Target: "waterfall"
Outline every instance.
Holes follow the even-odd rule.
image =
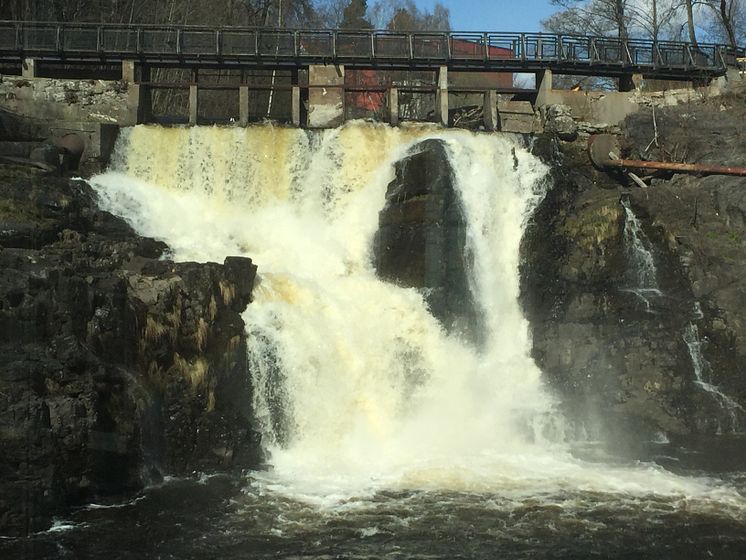
[[[746,412],[736,401],[721,391],[717,386],[712,383],[712,371],[711,366],[702,353],[701,342],[696,324],[690,323],[684,332],[683,339],[687,346],[695,375],[695,384],[711,396],[714,401],[728,414],[729,424],[725,431],[736,432],[740,430],[739,421],[739,414]],[[718,434],[724,431],[721,423],[718,419]]]
[[[628,266],[628,286],[626,290],[633,293],[643,301],[648,311],[650,311],[651,298],[661,295],[657,279],[657,272],[653,255],[650,249],[651,244],[641,227],[640,221],[633,211],[627,198],[622,198],[621,203],[625,212],[624,237],[625,247]]]
[[[652,466],[598,466],[574,459],[559,434],[563,433],[562,418],[531,357],[529,326],[519,306],[519,244],[531,212],[544,195],[546,167],[508,136],[417,126],[399,127],[352,122],[339,129],[313,132],[268,126],[241,128],[194,127],[169,129],[142,125],[122,132],[112,170],[91,180],[105,208],[124,217],[138,232],[166,240],[176,260],[221,261],[228,255],[250,255],[260,270],[253,301],[244,314],[254,390],[253,410],[269,455],[270,472],[251,474],[270,490],[319,504],[334,503],[382,489],[444,489],[532,496],[568,487],[614,492],[686,494],[709,492],[708,482],[678,478]],[[481,351],[446,333],[427,309],[422,292],[380,281],[371,265],[371,246],[395,162],[425,138],[439,138],[446,146],[466,220],[468,250],[473,254],[472,289],[485,316],[486,342]],[[639,223],[630,219],[630,237],[639,239]],[[643,286],[650,290],[655,278],[652,266]]]

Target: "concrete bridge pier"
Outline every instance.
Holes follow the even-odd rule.
[[[448,87],[448,70],[447,66],[440,66],[438,73],[438,81],[436,96],[436,119],[439,124],[447,127],[449,123],[449,110]]]
[[[32,58],[25,58],[22,63],[22,77],[27,79],[36,78],[37,76],[37,71],[36,60]]]
[[[396,88],[390,88],[389,91],[388,108],[389,106],[389,121],[391,126],[397,126],[399,123],[399,112],[398,89]]]
[[[293,85],[291,92],[291,116],[292,124],[297,127],[301,127],[301,91],[299,85]]]
[[[249,122],[249,85],[240,85],[239,88],[239,124],[242,126],[247,126]]]
[[[499,117],[497,103],[498,97],[496,89],[484,92],[483,111],[483,123],[486,130],[491,131],[497,130],[499,126]]]
[[[196,83],[192,83],[189,87],[189,125],[196,125],[198,121],[198,116],[199,94],[198,87]]]
[[[122,80],[129,83],[136,83],[136,62],[133,60],[122,60]]]
[[[549,103],[549,99],[553,87],[552,83],[553,79],[553,74],[551,69],[547,69],[536,73],[535,76],[537,93],[536,102],[536,106],[543,106]]]
[[[133,60],[122,60],[122,81],[127,82],[127,102],[128,116],[124,121],[119,123],[123,126],[128,126],[148,122],[150,114],[152,103],[151,91],[149,86],[140,82],[150,82],[150,68],[146,65],[141,65]],[[137,73],[138,69],[140,73],[140,80],[137,79]]]

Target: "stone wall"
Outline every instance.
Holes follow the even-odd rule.
[[[4,75],[0,77],[0,107],[21,116],[34,120],[82,122],[87,121],[95,122],[128,124],[130,116],[128,108],[128,83],[123,81],[85,80],[65,80],[46,78],[26,78]]]

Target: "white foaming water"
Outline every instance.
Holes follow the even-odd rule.
[[[529,214],[542,196],[543,164],[506,137],[419,127],[393,129],[386,126],[351,123],[340,129],[314,133],[268,126],[245,129],[134,127],[120,138],[114,170],[92,180],[106,208],[125,217],[139,232],[167,241],[177,260],[221,260],[227,255],[249,255],[259,267],[260,280],[254,291],[254,301],[245,313],[255,394],[254,408],[274,469],[258,476],[268,488],[322,504],[335,504],[347,497],[366,495],[380,488],[497,491],[520,496],[573,489],[635,494],[696,495],[741,504],[735,495],[702,479],[679,478],[654,467],[614,468],[575,461],[556,436],[562,424],[530,355],[529,328],[519,306],[519,245]],[[445,333],[428,311],[419,292],[379,281],[371,264],[371,246],[394,163],[418,141],[431,136],[445,141],[468,223],[468,244],[474,255],[473,290],[486,319],[488,341],[482,353]]]

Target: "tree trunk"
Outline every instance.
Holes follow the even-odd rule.
[[[699,48],[697,42],[694,24],[693,13],[693,4],[692,0],[686,0],[687,20],[690,41],[696,50]]]
[[[619,38],[623,40],[628,40],[628,32],[625,20],[625,7],[624,0],[616,0],[615,9],[615,16],[617,20]]]
[[[729,12],[726,0],[720,0],[720,15],[722,20],[723,26],[727,34],[729,43],[733,48],[737,48],[737,43],[735,33],[731,16]]]

